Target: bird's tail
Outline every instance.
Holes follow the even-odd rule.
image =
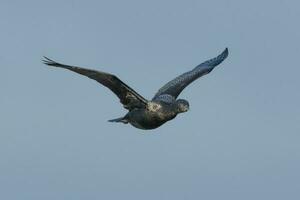
[[[128,122],[127,118],[126,120],[125,117],[121,117],[119,118],[108,120],[110,122],[121,122],[125,124],[129,123]]]

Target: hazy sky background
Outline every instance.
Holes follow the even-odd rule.
[[[31,200],[102,199],[161,200],[204,199],[209,200],[300,199],[300,95],[299,91],[300,77],[299,55],[300,51],[300,1],[266,0],[239,1],[235,0],[189,0],[185,1],[163,0],[142,1],[138,0],[116,1],[12,1],[0,0],[0,25],[1,29],[0,60],[0,199],[11,200]],[[222,64],[211,73],[192,84],[179,97],[189,99],[191,110],[159,128],[152,131],[139,130],[127,125],[108,123],[108,119],[119,117],[126,113],[112,92],[92,80],[65,70],[46,67],[40,62],[43,55],[64,63],[77,65],[114,73],[145,97],[150,98],[166,82],[202,62],[219,54],[225,47],[229,47],[230,55]]]

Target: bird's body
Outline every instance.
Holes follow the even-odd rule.
[[[146,108],[137,109],[133,109],[133,110],[128,112],[122,120],[126,120],[122,122],[129,123],[132,125],[137,128],[144,129],[152,129],[156,128],[160,126],[166,122],[176,117],[177,113],[178,114],[174,108],[176,106],[174,103],[172,104],[161,102],[149,101]]]
[[[135,127],[141,129],[154,129],[160,126],[166,122],[175,118],[180,113],[188,111],[189,107],[188,101],[181,99],[177,99],[178,96],[185,87],[198,78],[212,71],[214,67],[221,63],[228,55],[228,49],[226,48],[220,55],[197,66],[192,70],[177,77],[163,86],[155,95],[152,100],[148,101],[136,92],[114,75],[94,70],[61,64],[49,59],[45,57],[44,63],[48,65],[67,69],[86,76],[97,81],[98,82],[107,87],[119,97],[120,101],[127,110],[128,108],[128,113],[123,117],[111,120],[108,121],[113,122],[121,122],[125,124],[129,123]]]

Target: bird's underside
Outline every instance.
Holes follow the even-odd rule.
[[[220,55],[212,59],[208,60],[197,66],[194,69],[183,74],[170,81],[161,88],[160,88],[151,101],[147,100],[122,81],[115,75],[104,72],[74,66],[66,65],[56,62],[46,57],[43,59],[44,64],[51,66],[64,68],[88,77],[95,80],[111,90],[119,99],[128,112],[124,117],[119,118],[112,120],[108,120],[111,122],[116,122],[129,123],[137,128],[144,129],[153,129],[176,117],[177,114],[188,110],[188,102],[185,100],[176,100],[179,95],[185,87],[198,78],[210,72],[228,56],[228,49],[226,48]]]

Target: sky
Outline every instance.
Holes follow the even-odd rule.
[[[1,45],[0,45],[0,198],[7,200],[28,199],[32,200],[99,199],[161,200],[202,199],[210,200],[225,199],[237,200],[284,199],[300,199],[300,108],[299,77],[300,71],[298,59],[300,50],[299,1],[267,0],[240,1],[236,0],[192,0],[180,1],[176,0],[78,1],[16,1],[0,0]],[[150,99],[161,86],[178,75],[211,58],[223,51],[226,47],[230,48],[228,58],[208,75],[197,80],[183,91],[180,96],[190,102],[190,111],[178,116],[158,129],[147,131],[136,129],[132,126],[107,122],[107,120],[123,116],[126,112],[113,93],[96,82],[66,70],[47,67],[41,63],[42,55],[60,62],[113,73],[146,98]]]

